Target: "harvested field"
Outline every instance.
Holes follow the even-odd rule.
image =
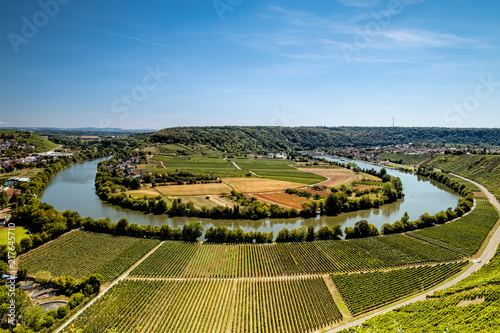
[[[367,189],[369,190],[373,188],[377,188],[377,186],[363,185],[360,185],[356,186],[352,189],[363,191]]]
[[[289,188],[297,189],[304,186],[304,184],[292,182],[276,180],[269,179],[263,178],[252,178],[248,177],[246,178],[224,178],[223,182],[227,184],[233,188],[238,192],[243,193],[257,193],[268,192],[283,191]]]
[[[197,209],[201,209],[202,206],[206,206],[208,208],[212,208],[218,206],[224,206],[233,207],[234,203],[226,199],[218,197],[220,196],[218,195],[208,195],[211,197],[208,199],[206,198],[206,194],[201,196],[179,196],[180,200],[181,198],[183,202],[192,202]]]
[[[253,194],[259,201],[270,204],[276,204],[282,207],[287,208],[295,208],[299,210],[302,208],[302,203],[311,201],[303,198],[287,194],[283,192],[277,193],[261,193]]]
[[[164,195],[177,196],[182,196],[205,195],[211,195],[215,194],[228,193],[233,189],[227,185],[223,183],[210,183],[208,184],[179,185],[165,186],[160,186],[156,188],[158,191]]]
[[[365,174],[357,174],[353,171],[349,169],[339,168],[302,168],[301,171],[310,172],[327,178],[327,180],[318,183],[315,185],[321,185],[330,187],[350,184],[353,180],[360,180],[364,178],[372,179],[373,177],[369,175]]]
[[[160,195],[160,193],[155,190],[156,189],[149,189],[131,190],[126,192],[127,196],[129,194],[134,198],[142,198],[145,196],[148,198],[154,198]]]

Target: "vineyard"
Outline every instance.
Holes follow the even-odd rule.
[[[133,332],[137,327],[142,327],[141,332],[283,332],[312,332],[322,327],[331,325],[342,320],[342,316],[336,306],[323,279],[319,278],[299,279],[290,278],[276,281],[234,280],[132,281],[128,280],[121,282],[78,317],[72,324],[86,332],[103,332],[107,329],[113,329],[117,332]]]
[[[111,281],[116,278],[153,248],[160,241],[127,237],[119,237],[106,234],[100,234],[81,231],[73,231],[47,244],[20,256],[20,266],[28,269],[28,274],[33,275],[40,271],[49,271],[53,276],[70,275],[77,279],[95,273],[100,273],[106,281]]]
[[[476,209],[469,214],[454,222],[442,225],[407,233],[411,236],[465,255],[472,255],[478,251],[491,229],[497,221],[499,216],[498,213],[487,199],[481,198],[476,198],[477,205]]]
[[[389,313],[371,319],[364,323],[361,329],[354,328],[342,332],[368,332],[372,331],[393,332],[500,332],[500,287],[499,281],[500,273],[500,254],[498,250],[496,255],[490,262],[474,274],[453,286],[434,295],[429,299],[404,306]]]
[[[466,265],[466,261],[456,263],[442,264],[435,266],[425,266],[394,270],[386,272],[374,272],[358,274],[331,275],[333,280],[352,314],[357,315],[383,305],[387,304],[416,292],[423,290],[439,283],[459,272]]]
[[[271,244],[256,245],[242,244],[237,245],[166,242],[131,272],[131,276],[153,278],[224,278],[289,276],[307,274],[323,274],[339,272],[351,272],[391,267],[399,267],[410,264],[454,260],[461,258],[459,254],[413,238],[397,234],[388,236],[342,241],[323,241],[303,243]]]

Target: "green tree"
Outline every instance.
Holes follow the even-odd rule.
[[[192,221],[182,227],[182,239],[187,242],[194,242],[200,237],[203,235],[203,228],[200,222],[194,221]]]
[[[308,226],[307,230],[306,239],[307,242],[311,242],[315,240],[316,236],[315,235],[314,227],[312,226]]]

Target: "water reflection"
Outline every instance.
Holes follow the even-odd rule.
[[[377,209],[365,210],[341,214],[337,216],[319,216],[315,218],[310,218],[250,220],[218,220],[182,217],[170,217],[163,215],[154,215],[128,210],[102,202],[95,194],[94,179],[98,162],[105,159],[99,159],[92,161],[74,165],[59,173],[50,183],[42,196],[41,200],[50,204],[59,210],[71,210],[79,212],[81,216],[89,216],[95,219],[109,217],[113,222],[121,218],[127,218],[129,222],[144,225],[160,226],[165,223],[174,228],[180,227],[192,220],[200,220],[205,229],[214,226],[224,226],[230,228],[240,227],[245,231],[277,232],[285,227],[290,229],[304,227],[311,225],[317,228],[324,225],[331,226],[337,225],[348,226],[354,226],[355,222],[364,219],[380,228],[382,224],[387,222],[392,223],[401,218],[405,211],[409,213],[411,219],[416,219],[422,214],[426,212],[434,214],[449,207],[456,207],[458,196],[449,190],[446,186],[423,177],[388,169],[389,174],[400,177],[404,187],[405,198]],[[380,170],[380,167],[360,162],[355,162],[362,168]]]

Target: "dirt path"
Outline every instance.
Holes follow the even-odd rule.
[[[476,260],[470,268],[449,282],[438,286],[441,289],[445,289],[452,286],[468,277],[473,273],[480,269],[484,265],[488,263],[495,254],[497,248],[500,243],[500,228],[497,228],[485,249],[479,258],[480,259],[480,263]],[[367,320],[377,316],[381,315],[408,304],[425,300],[428,295],[432,295],[436,287],[435,287],[421,295],[416,296],[406,301],[373,313],[357,320],[328,331],[327,333],[331,333],[338,332],[351,327],[358,326]],[[476,185],[485,193],[489,200],[495,207],[500,212],[500,203],[496,200],[495,196],[488,191],[484,186],[471,180],[455,174],[453,175],[470,182]]]
[[[241,167],[236,164],[236,162],[232,161],[231,162],[238,170],[242,170]]]
[[[58,333],[63,331],[66,326],[67,326],[75,319],[80,315],[88,308],[91,306],[115,285],[126,278],[133,269],[134,269],[161,246],[165,243],[161,242],[132,266],[124,273],[118,278],[114,281],[103,291],[93,299],[74,315],[55,331],[53,333]]]

